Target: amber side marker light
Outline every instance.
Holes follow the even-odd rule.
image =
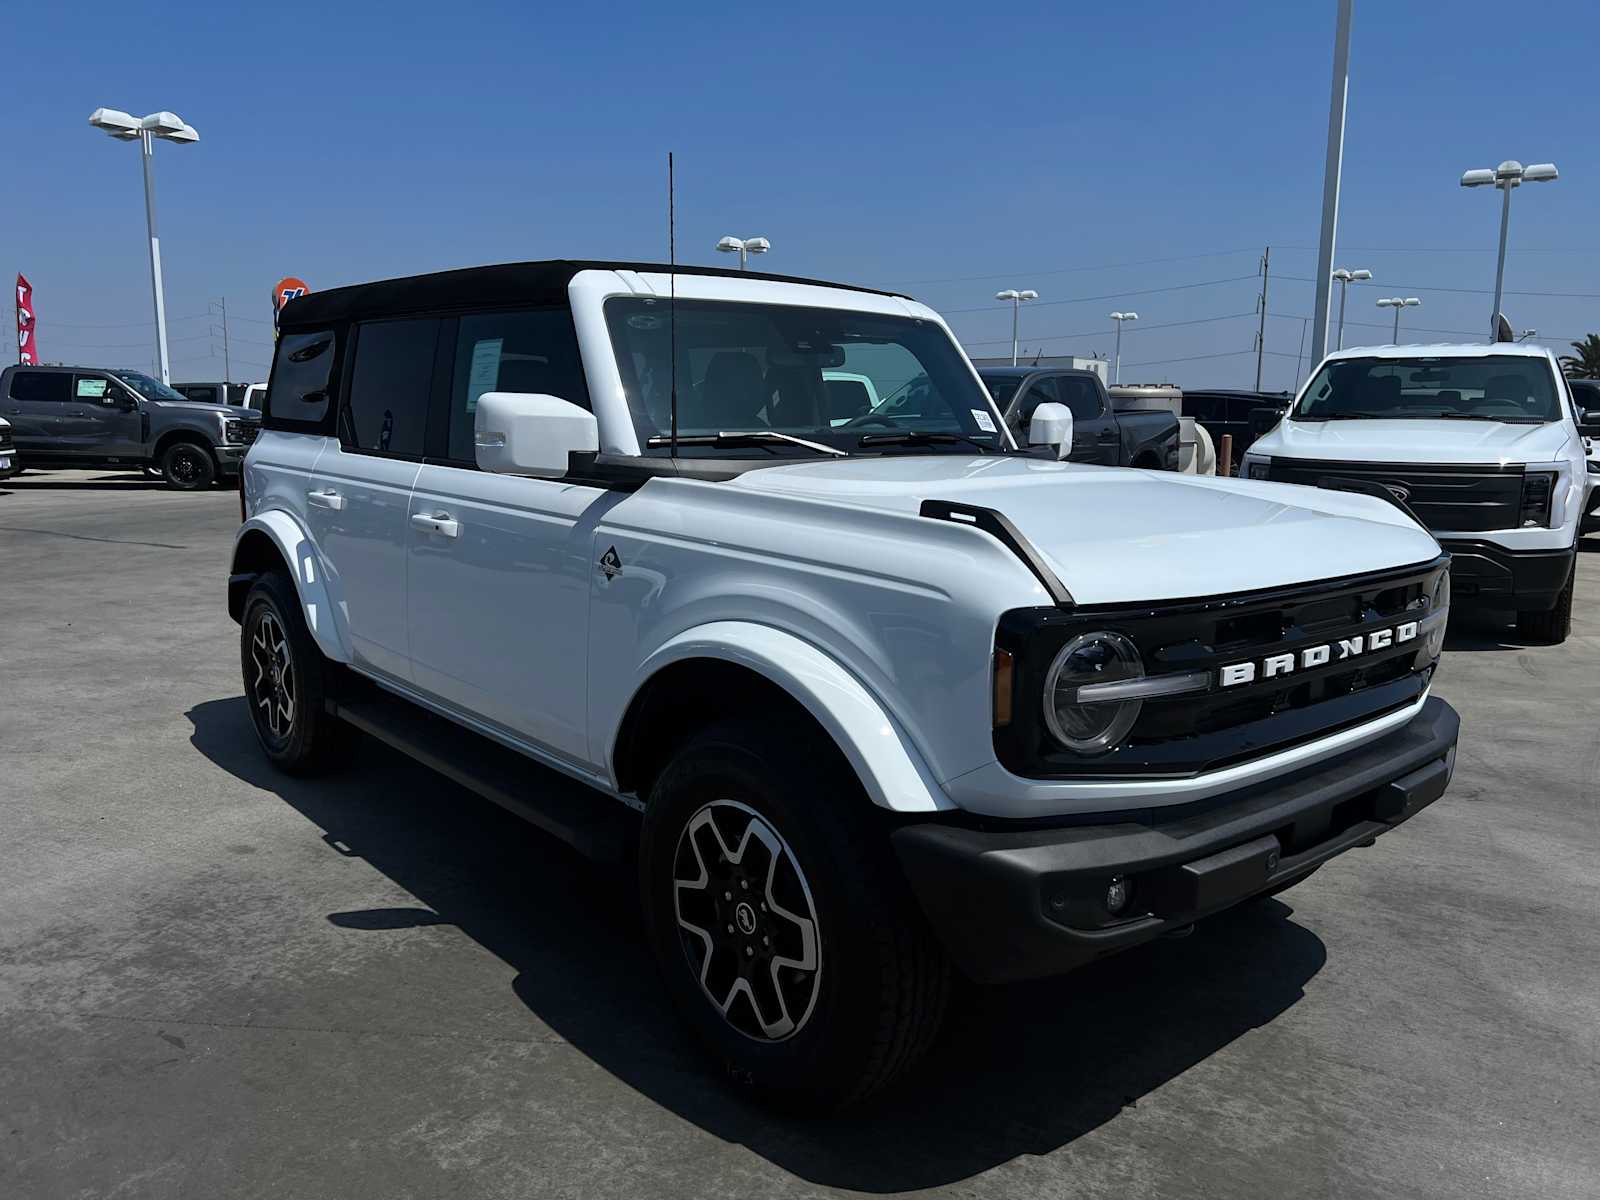
[[[993,661],[993,725],[997,728],[1009,725],[1013,717],[1014,671],[1014,660],[1010,652],[1002,649],[996,649]]]

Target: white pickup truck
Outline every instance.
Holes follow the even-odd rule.
[[[1023,450],[939,315],[903,296],[748,273],[634,264],[550,262],[485,267],[312,293],[285,306],[261,435],[248,453],[229,587],[248,707],[263,752],[286,772],[331,766],[360,729],[601,858],[636,859],[646,928],[668,996],[731,1078],[785,1104],[835,1108],[880,1087],[911,1064],[935,1036],[953,972],[990,982],[1056,974],[1302,880],[1329,859],[1384,834],[1442,795],[1453,771],[1458,717],[1430,691],[1448,615],[1448,574],[1437,541],[1390,502],[1341,491],[1070,464],[1071,411],[1041,404]]]
[[[1592,478],[1572,396],[1551,351],[1532,344],[1491,343],[1351,348],[1326,357],[1275,430],[1253,443],[1240,471],[1251,479],[1365,488],[1392,495],[1428,527],[1450,554],[1454,601],[1458,605],[1514,610],[1523,637],[1558,644],[1570,633],[1577,542]]]

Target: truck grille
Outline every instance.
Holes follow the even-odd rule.
[[[1432,672],[1420,639],[1306,671],[1297,671],[1239,687],[1147,700],[1126,742],[1110,753],[1086,759],[1064,751],[1048,733],[1041,715],[1045,676],[1057,651],[1073,635],[1093,628],[1127,635],[1140,649],[1148,675],[1208,671],[1214,680],[1220,667],[1353,637],[1421,616],[1446,559],[1386,573],[1235,596],[1139,607],[1119,606],[1018,610],[1002,617],[996,644],[1011,651],[1017,667],[1015,721],[995,731],[996,756],[1013,772],[1037,778],[1190,775],[1264,756],[1372,719],[1418,700]]]
[[[1316,486],[1321,479],[1341,478],[1373,483],[1404,495],[1399,496],[1430,531],[1480,532],[1518,527],[1523,470],[1522,464],[1426,465],[1273,458],[1268,471],[1268,480]]]
[[[9,449],[12,445],[12,435],[9,428],[0,428],[0,449]]]

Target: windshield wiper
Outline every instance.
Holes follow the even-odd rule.
[[[967,443],[985,452],[1002,451],[1000,446],[980,441],[968,435],[942,431],[904,430],[892,432],[863,434],[857,443],[862,448],[897,445],[933,445]]]
[[[826,455],[843,457],[848,456],[845,451],[820,443],[776,431],[762,430],[758,431],[723,432],[701,435],[681,435],[676,439],[677,445],[698,446],[711,446],[715,448],[732,448],[742,446],[769,446],[775,443],[795,445]],[[673,444],[673,439],[667,435],[655,435],[646,440],[649,447],[668,446]]]
[[[1543,419],[1530,416],[1497,416],[1488,414],[1453,411],[1437,413],[1433,419],[1476,420],[1502,423],[1523,424],[1544,423]]]
[[[1325,421],[1356,419],[1385,419],[1385,414],[1360,411],[1354,412],[1340,412],[1314,416],[1304,415],[1296,416],[1296,420],[1316,422]]]

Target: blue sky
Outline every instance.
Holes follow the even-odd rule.
[[[1042,298],[1023,312],[1024,344],[1056,353],[1110,352],[1112,308],[1139,311],[1123,343],[1124,379],[1249,387],[1260,250],[1273,246],[1264,385],[1290,387],[1312,293],[1328,103],[1334,2],[1252,3],[719,5],[346,3],[161,6],[160,16],[129,20],[127,5],[29,3],[7,13],[11,148],[0,196],[0,271],[24,270],[34,282],[45,358],[150,367],[150,299],[137,151],[86,126],[94,107],[176,111],[202,132],[198,146],[159,145],[156,178],[176,379],[220,378],[222,349],[207,302],[228,297],[236,379],[263,377],[270,349],[267,290],[280,274],[299,274],[316,287],[482,262],[567,257],[664,258],[666,151],[677,153],[679,259],[712,263],[722,233],[770,237],[766,269],[906,290],[942,310],[974,353],[1008,352],[1009,309],[990,299],[999,287],[1035,287]],[[1403,322],[1434,340],[1466,340],[1487,327],[1499,196],[1458,187],[1460,171],[1510,158],[1559,163],[1562,180],[1515,193],[1507,289],[1555,294],[1508,297],[1511,319],[1555,342],[1600,328],[1600,230],[1595,229],[1597,99],[1582,75],[1594,48],[1587,5],[1356,1],[1339,263],[1375,271],[1375,284],[1351,291],[1347,344],[1388,340],[1378,296],[1419,295]]]

